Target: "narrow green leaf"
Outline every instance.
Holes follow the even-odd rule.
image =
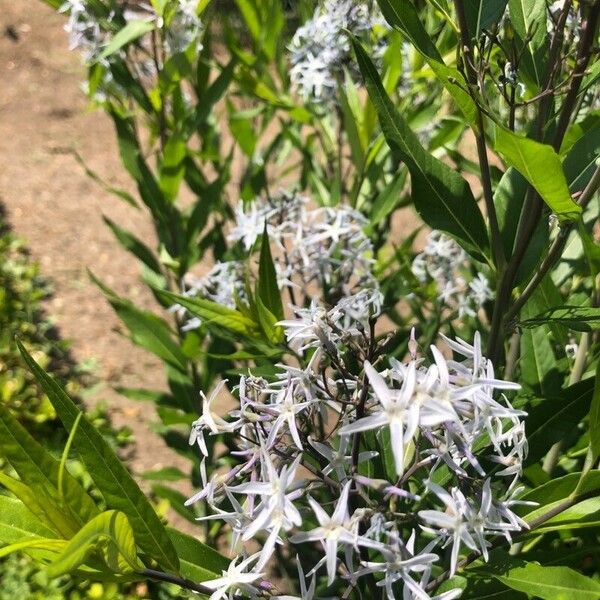
[[[477,108],[473,100],[466,91],[467,85],[463,76],[458,69],[446,65],[432,40],[429,36],[422,23],[418,12],[411,0],[377,0],[383,14],[390,25],[402,32],[425,59],[436,76],[453,98],[459,108],[463,113],[468,123],[476,128],[477,114]]]
[[[102,549],[107,566],[115,573],[125,573],[138,571],[142,569],[143,565],[137,557],[136,545],[132,528],[126,516],[121,512],[114,510],[109,510],[98,515],[88,523],[71,539],[57,559],[47,567],[47,572],[50,577],[57,577],[67,573],[72,573],[86,562],[87,557],[92,553]]]
[[[507,6],[508,0],[471,0],[464,3],[468,30],[471,38],[478,38],[480,34],[484,29],[488,29],[493,25],[498,23],[501,19]]]
[[[105,223],[106,223],[122,246],[130,252],[153,271],[160,273],[161,269],[160,265],[153,252],[146,245],[130,232],[122,228],[106,216],[102,216]]]
[[[50,528],[41,521],[19,500],[0,493],[0,543],[8,545],[29,539],[46,538],[53,538],[56,532]]]
[[[537,398],[530,401],[526,407],[528,414],[526,421],[526,427],[529,449],[527,464],[531,464],[538,461],[547,453],[554,443],[565,438],[575,430],[583,418],[588,414],[593,392],[593,379],[589,378],[562,390],[557,388],[548,398]]]
[[[567,567],[544,567],[531,562],[523,566],[519,566],[508,570],[502,576],[492,572],[493,576],[510,588],[544,600],[598,600],[600,596],[600,583],[594,581]]]
[[[67,507],[62,503],[59,488],[60,463],[37,442],[12,415],[8,409],[0,403],[0,453],[11,465],[20,477],[22,482],[31,487],[34,491],[38,490],[52,498],[54,502],[63,507],[61,511],[73,521],[73,526],[76,530],[99,513],[94,502],[77,480],[66,471],[62,474],[62,482],[64,493],[69,503]]]
[[[157,294],[174,304],[178,304],[184,307],[193,315],[199,318],[208,325],[219,326],[236,333],[240,333],[244,335],[253,336],[257,334],[257,326],[253,321],[238,311],[207,300],[196,298],[190,298],[162,290],[156,290]]]
[[[167,141],[163,150],[159,173],[159,185],[165,197],[172,202],[176,200],[185,172],[185,160],[187,152],[186,139],[181,133],[174,133]]]
[[[489,244],[485,223],[468,184],[459,174],[427,152],[396,109],[384,89],[376,69],[372,62],[358,41],[352,40],[361,71],[371,99],[378,113],[384,135],[393,152],[406,164],[411,174],[412,196],[417,210],[425,222],[433,228],[447,232],[461,241],[467,250],[480,259],[486,255]]]
[[[181,574],[191,580],[199,583],[205,581],[215,578],[215,574],[220,576],[223,570],[226,570],[229,565],[229,560],[210,547],[204,544],[195,538],[174,529],[168,527],[167,531],[181,561]]]
[[[589,426],[590,446],[592,453],[592,464],[595,464],[600,456],[600,362],[599,362],[596,369],[596,373],[594,391],[589,416]]]
[[[126,326],[130,333],[132,342],[148,350],[172,366],[185,372],[187,368],[187,360],[174,338],[170,327],[164,320],[150,312],[139,309],[134,304],[118,295],[90,273],[92,280],[98,285],[117,314]]]
[[[600,329],[600,308],[591,307],[569,306],[564,306],[551,309],[544,312],[533,317],[527,318],[520,322],[520,326],[524,328],[536,328],[551,323],[560,323],[576,331],[591,331]]]
[[[281,298],[281,294],[277,282],[277,275],[271,253],[269,240],[265,223],[261,246],[259,264],[259,271],[257,285],[257,295],[262,301],[264,305],[275,317],[277,321],[283,320],[284,316],[283,304]]]
[[[156,21],[134,20],[129,22],[116,34],[115,34],[109,43],[103,50],[98,59],[102,60],[110,56],[125,46],[142,36],[156,28]]]
[[[574,221],[581,213],[581,207],[576,204],[571,197],[559,157],[552,147],[527,138],[521,137],[510,131],[500,127],[496,127],[495,144],[495,150],[500,154],[507,164],[517,169],[530,184],[534,187],[541,197],[561,221]]]
[[[34,514],[36,518],[49,527],[54,531],[53,537],[61,537],[68,539],[77,532],[78,526],[68,511],[64,511],[62,507],[56,502],[42,489],[38,489],[34,490],[21,481],[10,476],[5,473],[0,471],[0,484],[13,494]]]
[[[140,548],[159,563],[162,567],[176,572],[179,565],[176,553],[161,521],[145,496],[104,438],[84,416],[79,425],[74,444],[91,477],[104,497],[108,507],[122,511],[128,517]],[[21,343],[17,342],[23,358],[49,398],[65,428],[71,429],[80,411],[58,384],[35,362]]]
[[[558,370],[554,350],[548,335],[548,327],[541,327],[533,329],[526,329],[522,331],[521,340],[521,356],[520,363],[522,383],[537,395],[545,398],[553,396],[562,383],[562,378]],[[525,319],[536,314],[538,310],[538,295],[534,294],[523,308],[522,314]]]
[[[548,44],[548,38],[546,26],[547,18],[546,0],[509,0],[509,14],[512,25],[516,33],[517,48],[522,55],[520,63],[521,68],[535,83],[538,87],[542,85],[547,57],[543,51]]]

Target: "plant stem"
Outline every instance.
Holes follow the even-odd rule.
[[[570,122],[573,111],[577,103],[578,96],[582,80],[593,52],[593,48],[600,11],[600,1],[594,0],[590,8],[590,11],[582,26],[583,31],[579,45],[575,67],[573,71],[571,83],[565,99],[562,106],[558,123],[554,134],[553,143],[554,148],[558,153]]]
[[[174,575],[160,571],[146,568],[140,573],[144,576],[150,579],[174,584],[182,588],[206,595],[210,595],[214,591],[202,585],[195,583],[190,580]]]
[[[477,112],[476,128],[473,128],[476,142],[483,191],[483,195],[490,226],[491,242],[494,261],[497,269],[502,273],[506,262],[497,216],[494,203],[490,168],[487,153],[487,147],[485,137],[485,125],[482,112],[478,102],[476,100]],[[478,87],[478,77],[476,68],[473,62],[473,45],[468,30],[463,0],[454,0],[458,20],[461,39],[464,69],[470,92],[474,96],[474,89]]]

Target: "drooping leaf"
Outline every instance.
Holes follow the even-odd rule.
[[[562,222],[574,221],[581,213],[581,208],[575,203],[571,197],[559,157],[552,147],[518,135],[501,127],[496,127],[495,140],[495,149],[502,157],[508,165],[517,169],[526,180],[534,187],[541,197]]]
[[[82,565],[90,554],[101,549],[108,567],[115,573],[123,573],[139,571],[144,567],[137,555],[135,539],[131,526],[126,516],[121,512],[114,510],[110,510],[97,515],[78,532],[68,543],[57,559],[47,567],[48,576],[54,577],[73,572]]]
[[[84,416],[80,422],[74,440],[74,445],[81,459],[104,498],[109,508],[122,511],[128,518],[134,532],[138,546],[164,568],[176,572],[178,568],[178,558],[164,527],[150,503],[109,445],[102,436]],[[32,358],[19,341],[18,346],[25,361],[51,402],[66,429],[71,429],[80,412],[78,408],[61,388]]]
[[[156,21],[136,20],[131,20],[118,33],[114,35],[108,45],[104,48],[99,57],[99,61],[105,59],[132,42],[155,29],[157,25]]]
[[[425,222],[433,228],[444,231],[459,239],[467,250],[480,259],[487,254],[489,243],[485,223],[468,184],[459,174],[427,152],[396,109],[384,89],[376,69],[374,65],[358,41],[352,40],[361,71],[371,99],[378,113],[384,135],[393,152],[406,164],[411,174],[412,194],[415,207]]]

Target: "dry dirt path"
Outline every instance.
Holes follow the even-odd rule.
[[[132,462],[134,472],[175,463],[178,457],[168,450],[159,437],[149,431],[148,424],[155,418],[151,407],[126,400],[112,391],[111,386],[119,385],[164,388],[163,368],[149,354],[135,347],[120,334],[120,323],[94,284],[90,282],[86,270],[90,269],[116,291],[150,308],[152,300],[138,278],[138,267],[134,259],[121,249],[102,220],[104,214],[151,243],[153,233],[144,215],[101,189],[87,177],[70,152],[74,147],[92,168],[113,185],[131,189],[130,181],[119,163],[112,123],[99,111],[90,111],[80,86],[85,74],[77,53],[69,53],[63,18],[38,0],[0,0],[0,202],[6,206],[9,222],[17,234],[24,237],[34,259],[40,263],[43,275],[51,280],[55,291],[45,308],[55,320],[61,336],[72,341],[72,352],[77,362],[94,361],[100,384],[89,400],[105,399],[109,405],[111,418],[118,425],[126,424],[133,430],[136,441]]]

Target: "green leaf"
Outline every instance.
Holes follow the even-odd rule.
[[[488,29],[493,25],[499,22],[503,15],[507,6],[508,0],[471,0],[464,3],[465,13],[469,33],[472,38],[478,38],[483,29]]]
[[[530,184],[534,187],[541,197],[562,222],[574,221],[581,213],[581,207],[576,204],[571,197],[559,157],[552,147],[517,135],[510,131],[500,127],[496,127],[495,144],[495,150],[500,154],[507,164],[517,169]]]
[[[396,109],[384,89],[376,69],[359,42],[352,40],[360,69],[365,80],[369,95],[378,113],[384,135],[393,152],[406,164],[411,174],[412,196],[417,210],[425,222],[433,228],[444,231],[459,239],[467,250],[479,258],[486,255],[489,244],[485,223],[468,184],[459,174],[427,152]]]
[[[48,538],[53,538],[56,532],[41,521],[19,500],[0,493],[0,543],[8,545],[29,539]]]
[[[54,533],[53,537],[59,536],[67,539],[76,533],[79,527],[67,510],[67,512],[41,489],[34,490],[21,481],[10,476],[5,473],[0,471],[0,484],[15,495],[41,522],[53,529]]]
[[[550,397],[534,399],[525,407],[528,413],[526,420],[526,427],[529,449],[527,464],[535,463],[546,454],[554,443],[567,437],[578,425],[583,418],[588,414],[593,392],[593,379],[587,379],[564,389],[556,389]]]
[[[37,490],[51,498],[53,502],[62,507],[63,516],[69,520],[75,530],[99,513],[94,502],[81,485],[75,478],[65,471],[62,478],[62,486],[65,496],[69,502],[69,506],[64,506],[59,489],[59,483],[60,463],[37,442],[12,415],[7,408],[0,404],[0,454],[8,461],[18,474],[22,482],[30,487],[34,492]]]
[[[139,571],[144,567],[137,556],[136,546],[133,531],[127,517],[121,512],[114,510],[109,510],[98,515],[88,523],[71,539],[58,558],[46,568],[50,577],[56,577],[73,572],[85,563],[89,555],[101,549],[108,567],[115,573],[125,573]]]
[[[521,66],[539,87],[543,82],[546,59],[544,49],[548,46],[546,25],[547,17],[545,0],[509,0],[509,13],[511,22],[517,35],[516,37],[519,44],[519,51],[523,53],[521,61]]]
[[[583,190],[589,182],[596,167],[596,163],[600,154],[600,116],[595,119],[590,119],[591,125],[575,143],[568,152],[564,160],[563,165],[564,172],[571,189],[574,192]]]
[[[561,513],[545,522],[540,526],[535,528],[530,535],[533,536],[554,531],[570,531],[590,528],[597,529],[600,525],[600,497],[585,499],[584,500],[565,510],[560,512]],[[548,506],[545,511],[538,513],[538,511],[527,516],[528,521],[546,512]]]
[[[104,497],[108,507],[122,511],[128,517],[141,550],[157,561],[162,567],[176,572],[178,568],[178,558],[164,527],[150,503],[104,438],[84,416],[80,421],[74,441],[74,445],[94,482]],[[81,411],[60,387],[33,359],[21,343],[16,342],[26,363],[37,379],[56,411],[66,429],[70,430]]]
[[[397,174],[375,199],[370,215],[370,225],[375,226],[386,218],[397,208],[405,202],[406,197],[403,197],[402,192],[406,184],[407,173],[405,169],[401,169]]]
[[[597,363],[594,390],[589,416],[589,426],[590,446],[592,453],[592,464],[595,464],[600,456],[600,362]]]
[[[255,336],[258,332],[256,323],[238,311],[207,300],[196,298],[190,298],[163,290],[156,290],[157,294],[175,304],[179,304],[185,308],[194,316],[199,318],[208,325],[223,327],[233,332],[249,336]]]
[[[159,185],[165,197],[172,202],[176,200],[185,172],[185,160],[187,153],[186,139],[181,133],[174,133],[167,141],[164,147],[159,172]]]
[[[126,26],[117,33],[113,37],[109,43],[104,49],[97,60],[102,60],[110,56],[125,46],[142,36],[152,31],[156,28],[156,21],[134,20],[128,22]]]
[[[411,0],[377,0],[383,14],[390,25],[403,33],[425,59],[436,76],[453,98],[459,108],[463,113],[468,123],[474,127],[477,119],[477,108],[473,100],[466,91],[467,87],[466,81],[458,69],[446,65],[435,45],[427,33],[422,23],[418,12]]]
[[[557,363],[553,348],[548,335],[549,331],[546,326],[534,329],[526,329],[522,331],[521,340],[521,358],[520,362],[522,382],[537,395],[543,397],[551,397],[562,384],[562,378],[557,368]],[[525,319],[535,314],[539,309],[538,295],[534,294],[523,308],[522,313]]]
[[[544,567],[531,562],[527,564],[508,569],[503,575],[492,573],[494,577],[510,588],[544,600],[597,600],[600,596],[600,584],[567,567]]]
[[[106,216],[102,216],[105,223],[106,223],[122,246],[130,252],[153,271],[160,273],[161,269],[160,265],[153,252],[146,245],[130,232],[122,228]]]
[[[284,320],[284,310],[280,291],[277,282],[277,277],[275,268],[271,253],[266,223],[262,237],[259,264],[259,269],[257,285],[257,295],[264,305],[275,317],[277,321]]]
[[[564,306],[551,309],[535,316],[525,319],[519,323],[522,328],[536,328],[551,323],[560,323],[576,331],[592,331],[600,329],[600,308],[573,306]]]
[[[128,300],[121,298],[92,274],[90,274],[93,281],[98,285],[113,308],[130,332],[132,342],[148,350],[172,366],[185,372],[187,368],[187,360],[179,345],[175,340],[170,327],[164,320],[150,312],[141,310]]]
[[[223,570],[226,570],[229,565],[229,560],[210,547],[202,543],[195,538],[174,529],[168,528],[168,534],[176,550],[180,560],[181,566],[181,574],[185,577],[198,583],[215,578],[215,574],[220,576]]]

